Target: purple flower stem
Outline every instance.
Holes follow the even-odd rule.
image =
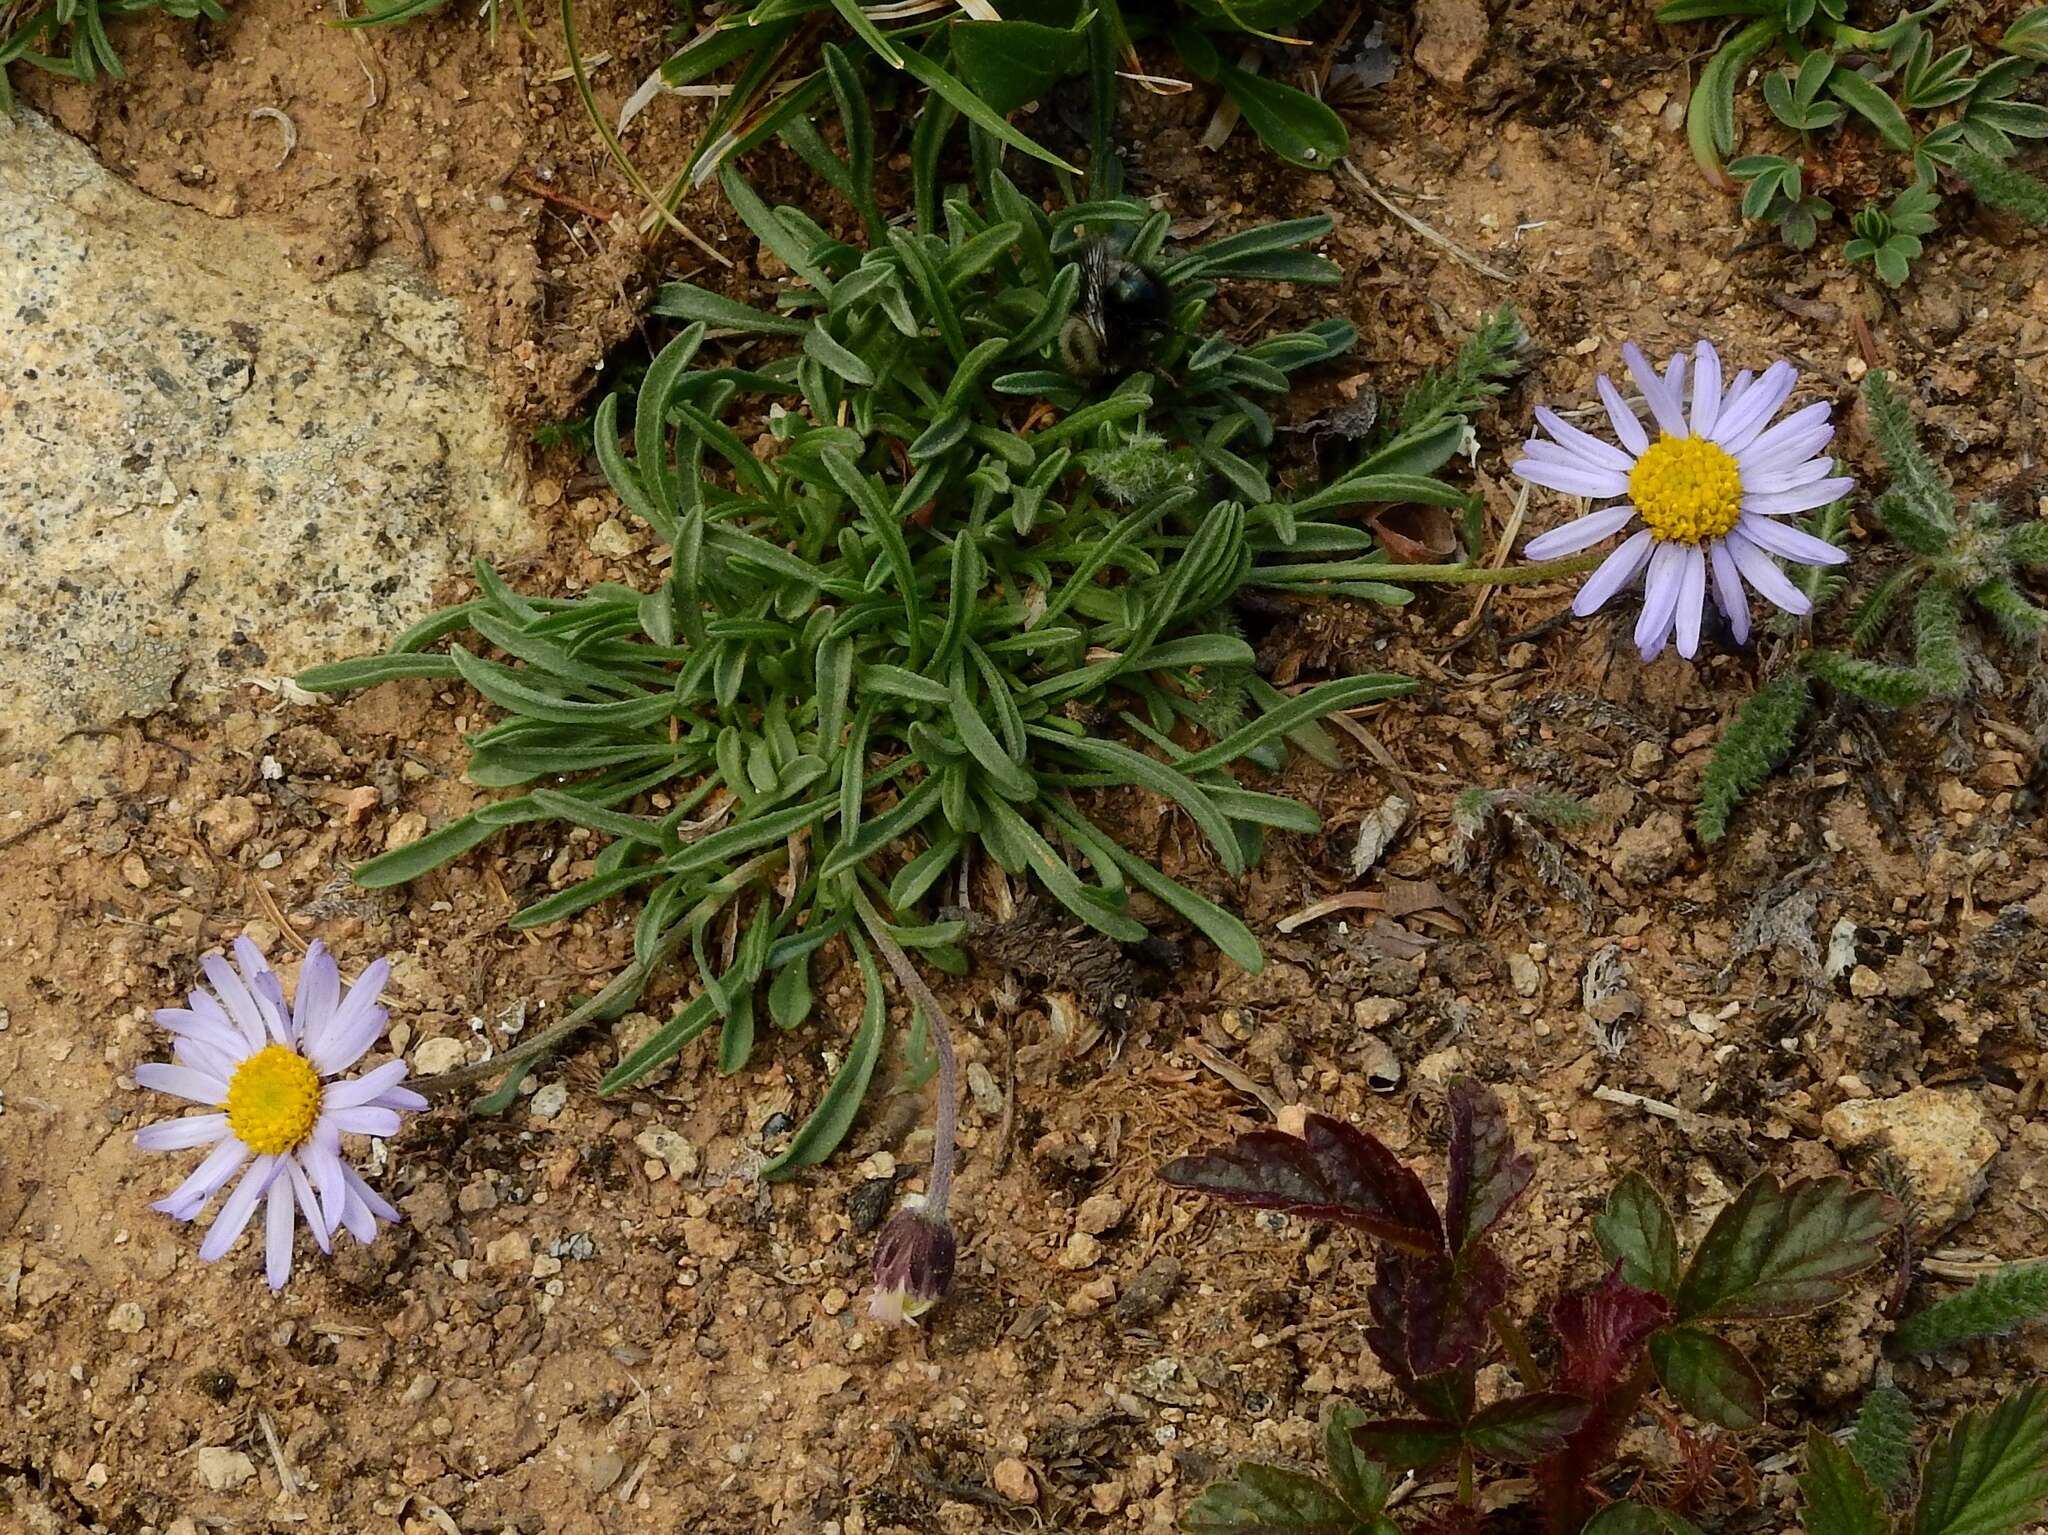
[[[943,1220],[953,1177],[958,1114],[958,1073],[949,1017],[864,894],[856,888],[853,899],[864,924],[904,991],[928,1020],[939,1063],[936,1119],[932,1165],[925,1198],[925,1210],[933,1219]]]

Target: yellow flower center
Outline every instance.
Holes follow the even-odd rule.
[[[1642,454],[1628,478],[1630,499],[1656,539],[1697,545],[1729,533],[1740,519],[1743,492],[1737,462],[1725,449],[1699,437],[1677,439],[1665,435]]]
[[[246,1058],[236,1069],[228,1085],[227,1112],[230,1131],[257,1154],[278,1155],[294,1149],[308,1138],[318,1117],[322,1092],[316,1070],[305,1058],[280,1045],[272,1044]]]

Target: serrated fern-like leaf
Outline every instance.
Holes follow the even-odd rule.
[[[1915,666],[1932,692],[1948,697],[1958,697],[1968,690],[1968,676],[1961,645],[1962,609],[1954,592],[1941,582],[1930,582],[1923,587],[1914,605]]]
[[[1472,786],[1460,791],[1453,800],[1452,811],[1453,826],[1462,838],[1470,840],[1482,833],[1496,810],[1497,792],[1481,786]]]
[[[2048,612],[2030,602],[2008,578],[2000,577],[1979,585],[1970,593],[1973,603],[1991,618],[2009,642],[2019,646],[2029,643],[2048,630]]]
[[[1808,1535],[1890,1535],[1890,1523],[1883,1493],[1875,1487],[1853,1453],[1814,1427],[1809,1430],[1806,1451],[1807,1468],[1799,1480],[1805,1503],[1800,1517]]]
[[[1981,203],[2016,215],[2038,227],[2048,227],[2048,184],[2011,166],[1971,150],[1964,150],[1954,166]]]
[[[1805,664],[1811,672],[1839,690],[1886,708],[1901,709],[1922,701],[1933,691],[1927,679],[1917,671],[1824,650],[1816,650],[1806,655]]]
[[[2011,1265],[1977,1279],[1966,1289],[1907,1316],[1887,1342],[1891,1352],[1901,1355],[1926,1355],[1977,1339],[2008,1333],[2029,1322],[2048,1318],[2048,1261]]]
[[[1201,728],[1220,739],[1239,729],[1252,717],[1252,702],[1249,684],[1250,668],[1230,667],[1211,667],[1204,672],[1202,680],[1208,685],[1203,693],[1185,701],[1186,714]]]
[[[1875,512],[1892,536],[1916,553],[1929,554],[1943,553],[1956,530],[1953,494],[1920,445],[1911,412],[1881,369],[1866,376],[1864,394],[1872,430],[1892,474],[1893,486],[1873,504]]]
[[[1835,566],[1805,565],[1796,567],[1792,574],[1793,581],[1809,598],[1815,612],[1832,602],[1847,586],[1849,565]],[[1806,531],[1832,546],[1839,547],[1847,533],[1849,522],[1848,501],[1844,499],[1830,503],[1805,523]]]
[[[1756,788],[1789,754],[1809,705],[1809,687],[1804,673],[1791,670],[1763,687],[1748,699],[1716,745],[1705,774],[1694,826],[1704,841],[1717,842],[1725,835],[1730,815],[1743,798]]]
[[[1923,573],[1918,564],[1908,564],[1889,574],[1864,598],[1851,622],[1849,637],[1851,648],[1865,651],[1878,641],[1900,600]]]
[[[1579,828],[1591,824],[1598,814],[1594,807],[1582,799],[1554,790],[1533,790],[1515,795],[1517,806],[1529,818],[1559,829]]]
[[[1912,1467],[1916,1418],[1906,1395],[1893,1386],[1882,1385],[1871,1388],[1859,1411],[1849,1449],[1874,1486],[1888,1497],[1897,1497],[1904,1489]]]
[[[2048,564],[2048,521],[2037,521],[2019,524],[2008,530],[2003,539],[2001,549],[2005,558],[2013,565],[2028,566]]]
[[[1914,1535],[2012,1535],[2037,1519],[2048,1504],[2048,1391],[2035,1384],[1993,1408],[1970,1412],[1933,1443],[1922,1467],[1921,1492],[1912,1527]]]
[[[1499,393],[1521,368],[1521,354],[1527,343],[1527,333],[1513,305],[1506,305],[1485,317],[1463,344],[1451,366],[1428,373],[1404,396],[1395,418],[1403,434],[1421,432],[1453,415],[1471,416]]]

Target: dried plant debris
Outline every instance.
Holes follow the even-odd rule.
[[[978,959],[995,969],[1021,977],[1038,990],[1070,990],[1096,1020],[1120,1034],[1129,1025],[1131,1009],[1138,998],[1158,989],[1159,973],[1145,974],[1117,942],[1063,917],[1057,909],[1027,892],[1019,895],[1009,920],[998,920],[977,912],[948,908],[940,912],[942,920],[964,920]]]
[[[1517,852],[1540,883],[1577,907],[1589,931],[1598,912],[1594,891],[1550,832],[1587,827],[1597,819],[1597,812],[1580,798],[1551,789],[1492,789],[1475,786],[1462,791],[1454,800],[1452,814],[1454,831],[1453,868],[1490,887],[1498,860],[1510,851]]]

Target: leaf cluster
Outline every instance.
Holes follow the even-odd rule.
[[[1348,677],[1284,696],[1260,675],[1227,610],[1246,586],[1404,601],[1370,532],[1324,514],[1402,499],[1457,506],[1464,494],[1380,454],[1303,497],[1282,497],[1265,463],[1274,425],[1257,401],[1352,343],[1340,321],[1241,345],[1203,324],[1217,281],[1329,282],[1335,269],[1302,248],[1329,228],[1320,218],[1255,229],[1182,252],[1167,248],[1167,218],[1138,203],[1096,200],[1048,216],[984,156],[977,188],[947,194],[931,226],[888,227],[872,195],[874,135],[858,73],[831,47],[824,54],[844,123],[844,157],[797,129],[794,144],[853,207],[869,239],[850,244],[727,171],[726,192],[759,239],[796,277],[765,310],[681,282],[662,289],[655,309],[686,324],[639,381],[629,422],[608,398],[593,424],[597,459],[624,504],[666,545],[665,575],[650,591],[605,583],[576,598],[525,597],[482,568],[478,598],[424,620],[384,655],[313,670],[300,683],[330,692],[411,676],[464,682],[504,714],[468,741],[473,782],[516,791],[358,869],[372,887],[413,880],[519,823],[581,829],[600,849],[586,875],[519,911],[514,927],[541,928],[630,893],[639,985],[687,950],[701,989],[601,1084],[619,1091],[714,1030],[721,1070],[745,1066],[761,1022],[791,1030],[813,1013],[815,956],[843,936],[868,983],[868,1010],[834,1085],[771,1175],[826,1155],[851,1119],[881,1044],[880,988],[854,912],[862,895],[886,912],[892,941],[958,971],[964,925],[926,914],[977,857],[1038,884],[1074,918],[1116,941],[1145,938],[1144,912],[1171,911],[1249,970],[1263,963],[1258,943],[1238,917],[1121,841],[1085,808],[1091,791],[1133,790],[1165,800],[1199,833],[1224,877],[1244,874],[1270,831],[1313,832],[1319,820],[1304,804],[1242,784],[1234,769],[1278,770],[1291,747],[1337,761],[1322,715],[1411,690],[1398,675]],[[1162,285],[1170,318],[1137,372],[1084,379],[1058,366],[1058,345],[1099,238]],[[1141,493],[1107,488],[1091,465],[1138,454],[1163,461]]]
[[[1592,1526],[1597,1484],[1645,1391],[1654,1383],[1697,1418],[1734,1429],[1762,1423],[1765,1390],[1753,1364],[1715,1329],[1723,1323],[1800,1315],[1842,1298],[1855,1276],[1875,1263],[1896,1216],[1889,1200],[1838,1178],[1781,1185],[1768,1174],[1752,1182],[1716,1219],[1688,1261],[1682,1256],[1671,1211],[1641,1175],[1626,1175],[1593,1225],[1612,1267],[1598,1287],[1558,1298],[1545,1314],[1558,1362],[1545,1374],[1510,1309],[1511,1281],[1489,1235],[1528,1185],[1533,1164],[1515,1148],[1499,1099],[1472,1080],[1450,1084],[1447,1189],[1440,1207],[1415,1173],[1374,1137],[1338,1120],[1311,1114],[1300,1137],[1258,1130],[1217,1151],[1176,1159],[1161,1170],[1163,1181],[1231,1202],[1349,1226],[1371,1240],[1374,1262],[1366,1342],[1418,1415],[1354,1423],[1351,1443],[1396,1472],[1457,1463],[1462,1501],[1470,1504],[1476,1463],[1527,1467],[1542,1499],[1546,1528],[1567,1535]],[[1503,1356],[1520,1378],[1520,1390],[1485,1403],[1477,1396],[1480,1371]],[[1211,1489],[1203,1529],[1250,1528],[1211,1517],[1237,1503]],[[1334,1529],[1383,1530],[1376,1505]]]
[[[126,71],[108,36],[107,24],[155,11],[181,21],[208,20],[221,23],[227,16],[218,0],[34,0],[26,4],[0,5],[0,111],[11,111],[13,99],[7,76],[9,67],[18,62],[79,83],[90,83],[102,75],[124,80]]]
[[[1966,44],[1939,52],[1924,22],[1941,8],[1941,0],[1871,31],[1848,24],[1845,0],[1671,0],[1656,13],[1665,24],[1734,18],[1737,22],[1704,68],[1688,107],[1688,138],[1697,160],[1715,184],[1740,183],[1744,219],[1773,225],[1786,246],[1808,250],[1837,209],[1813,189],[1813,172],[1826,157],[1814,144],[1854,123],[1877,138],[1912,175],[1888,200],[1855,211],[1844,259],[1870,262],[1878,278],[1895,288],[1906,280],[1936,224],[1941,170],[1954,170],[1986,200],[2030,216],[2048,214],[2048,190],[2006,164],[2020,140],[2048,138],[2048,109],[2014,96],[2047,55],[2048,7],[2019,16],[1999,42],[2002,56],[1974,73],[1975,52]],[[1737,147],[1736,94],[1756,63],[1775,51],[1786,67],[1763,73],[1762,95],[1774,121],[1797,140],[1781,150],[1732,158]]]
[[[1108,130],[1118,71],[1143,72],[1135,51],[1138,40],[1157,38],[1172,48],[1185,72],[1220,89],[1248,126],[1277,156],[1308,169],[1329,171],[1349,150],[1348,132],[1335,112],[1315,96],[1245,67],[1239,55],[1251,38],[1302,46],[1279,32],[1316,9],[1321,0],[1143,0],[1139,3],[1084,5],[1077,0],[1046,0],[998,19],[927,10],[882,15],[848,0],[822,5],[754,0],[705,23],[658,71],[660,85],[674,90],[724,80],[731,84],[670,191],[707,181],[733,157],[812,113],[831,89],[817,41],[855,41],[864,76],[925,94],[915,108],[918,142],[938,144],[964,121],[1059,170],[1074,167],[1009,121],[1013,114],[1074,75],[1089,76],[1096,97],[1091,159],[1096,191],[1114,191]]]
[[[1916,1490],[1912,1456],[1913,1413],[1904,1395],[1889,1386],[1870,1392],[1846,1445],[1811,1427],[1805,1445],[1806,1468],[1799,1480],[1803,1503],[1800,1520],[1809,1535],[2016,1535],[2048,1512],[2048,1394],[2037,1383],[1990,1407],[1973,1410],[1936,1437],[1919,1464]]]
[[[1901,709],[1935,698],[1957,698],[1970,689],[1963,630],[1972,612],[1989,621],[2012,646],[2031,651],[2048,629],[2048,613],[2028,596],[2020,581],[2023,569],[2048,563],[2048,524],[2027,521],[2007,526],[1994,505],[1983,501],[1964,508],[1919,442],[1910,408],[1882,370],[1868,374],[1863,388],[1869,423],[1890,475],[1886,487],[1867,502],[1870,516],[1907,556],[1865,594],[1847,625],[1847,648],[1809,647],[1746,701],[1716,746],[1704,778],[1695,824],[1705,842],[1720,840],[1737,805],[1792,754],[1814,702],[1814,682],[1878,708]],[[1910,639],[1910,660],[1889,660],[1868,653],[1881,650],[1903,614]],[[1847,530],[1846,512],[1838,505],[1822,512],[1813,531],[1835,543]],[[1840,589],[1814,588],[1816,610]]]

